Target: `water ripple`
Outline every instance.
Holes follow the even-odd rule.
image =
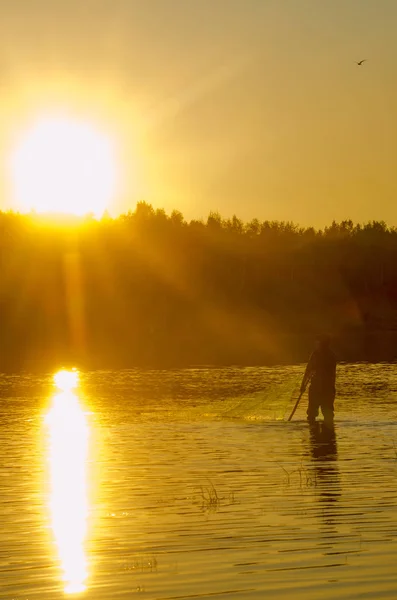
[[[395,570],[397,532],[397,365],[340,365],[338,372],[337,418],[334,434],[320,427],[310,430],[304,420],[304,401],[292,423],[282,421],[292,406],[303,367],[202,369],[84,373],[75,398],[73,418],[67,422],[70,406],[66,397],[54,437],[50,437],[45,418],[55,401],[50,377],[3,377],[0,381],[1,514],[0,547],[0,598],[20,600],[33,599],[56,600],[64,596],[65,582],[57,534],[74,543],[74,554],[68,555],[69,570],[84,566],[86,579],[77,597],[92,599],[127,599],[139,594],[154,600],[215,597],[332,599],[391,598],[397,597],[397,577]],[[51,501],[54,482],[59,484],[56,531],[52,524]],[[83,425],[89,427],[89,450],[86,456],[77,446]],[[88,511],[82,510],[83,475],[86,479]],[[51,447],[56,441],[59,464],[54,462]]]

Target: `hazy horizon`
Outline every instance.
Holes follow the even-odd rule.
[[[394,76],[397,59],[397,4],[391,0],[305,1],[218,0],[216,5],[208,0],[187,3],[180,0],[153,0],[149,3],[122,0],[89,2],[34,0],[3,2],[0,33],[2,97],[0,103],[1,209],[12,208],[7,182],[7,163],[11,142],[29,122],[50,112],[66,111],[107,131],[118,146],[125,177],[122,196],[108,208],[113,215],[135,209],[136,200],[145,200],[154,206],[180,210],[187,219],[205,217],[211,211],[248,220],[252,218],[286,220],[318,227],[350,217],[356,222],[383,220],[393,226],[397,221],[396,189],[397,89]],[[369,59],[359,68],[355,61]]]

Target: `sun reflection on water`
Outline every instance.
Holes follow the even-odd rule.
[[[86,588],[86,581],[88,577],[88,566],[85,548],[85,543],[87,532],[88,504],[87,461],[88,455],[89,429],[86,417],[80,405],[78,397],[74,391],[78,386],[78,371],[61,371],[54,376],[54,382],[59,391],[54,395],[51,408],[46,416],[46,422],[49,432],[49,447],[48,452],[50,483],[50,508],[52,529],[57,549],[58,557],[63,574],[64,593],[71,594],[83,592]]]

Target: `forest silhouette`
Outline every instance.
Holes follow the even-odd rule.
[[[141,201],[134,211],[114,219],[106,215],[99,221],[91,217],[57,221],[50,217],[0,212],[0,316],[1,334],[0,367],[1,371],[48,369],[74,364],[84,368],[173,367],[201,364],[273,364],[306,360],[316,333],[331,333],[339,360],[390,360],[397,357],[397,230],[380,221],[361,225],[348,221],[334,223],[322,230],[300,227],[291,223],[253,220],[246,224],[236,217],[224,219],[217,213],[211,213],[205,221],[187,220],[176,210],[170,215]]]

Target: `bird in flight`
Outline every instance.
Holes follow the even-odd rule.
[[[367,59],[363,59],[359,61],[356,61],[356,63],[359,67],[360,66],[365,62],[366,62]]]

